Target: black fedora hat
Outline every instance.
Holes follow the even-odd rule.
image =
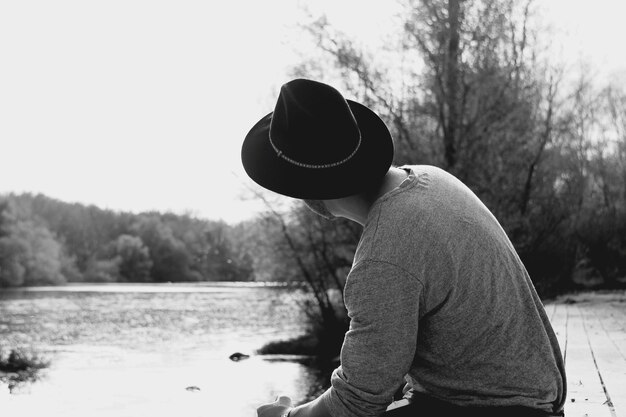
[[[256,123],[245,137],[242,148],[242,163],[249,177],[263,187],[286,196],[302,199],[335,199],[357,194],[374,185],[383,178],[390,167],[394,151],[393,143],[389,130],[379,116],[364,105],[346,99],[333,87],[319,82],[303,79],[297,79],[282,85],[275,109]]]

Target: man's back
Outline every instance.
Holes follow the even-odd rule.
[[[412,166],[409,178],[398,188],[378,199],[370,211],[345,289],[346,305],[352,320],[342,351],[342,366],[332,375],[333,388],[326,397],[334,416],[351,415],[347,410],[361,410],[362,415],[375,414],[385,403],[404,375],[412,389],[458,405],[489,406],[519,405],[553,411],[561,408],[565,398],[565,376],[559,347],[542,305],[520,260],[506,235],[494,217],[470,190],[452,176],[437,168],[426,166]]]

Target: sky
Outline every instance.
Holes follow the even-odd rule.
[[[289,80],[289,70],[310,53],[311,46],[298,26],[308,18],[302,7],[308,7],[315,15],[324,11],[333,25],[366,45],[380,43],[384,35],[394,30],[399,6],[393,1],[361,0],[221,0],[6,0],[0,1],[0,193],[38,192],[68,202],[78,202],[116,210],[136,212],[152,210],[190,213],[205,218],[235,222],[250,217],[264,206],[249,195],[254,185],[246,176],[240,162],[240,145],[251,125],[272,110],[280,85]],[[626,37],[626,26],[622,25],[626,4],[613,0],[537,0],[545,10],[544,19],[556,26],[555,53],[572,63],[581,58],[592,62],[594,74],[605,76],[626,70],[626,56],[622,42]]]

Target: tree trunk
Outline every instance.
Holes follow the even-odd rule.
[[[460,121],[459,100],[459,57],[460,53],[459,49],[460,45],[460,2],[463,0],[448,0],[448,26],[449,32],[447,54],[447,75],[446,80],[447,92],[446,97],[447,111],[447,127],[444,131],[444,155],[446,163],[449,169],[456,164],[456,147]]]

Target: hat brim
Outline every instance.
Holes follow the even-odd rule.
[[[386,174],[392,162],[394,150],[391,134],[385,124],[378,115],[364,105],[350,100],[346,100],[357,122],[361,135],[361,144],[353,157],[340,165],[328,168],[306,168],[293,164],[278,156],[269,141],[270,124],[273,113],[269,113],[253,126],[244,140],[241,153],[243,166],[250,178],[263,187],[280,194],[294,198],[324,200],[341,198],[357,194],[376,184]]]

